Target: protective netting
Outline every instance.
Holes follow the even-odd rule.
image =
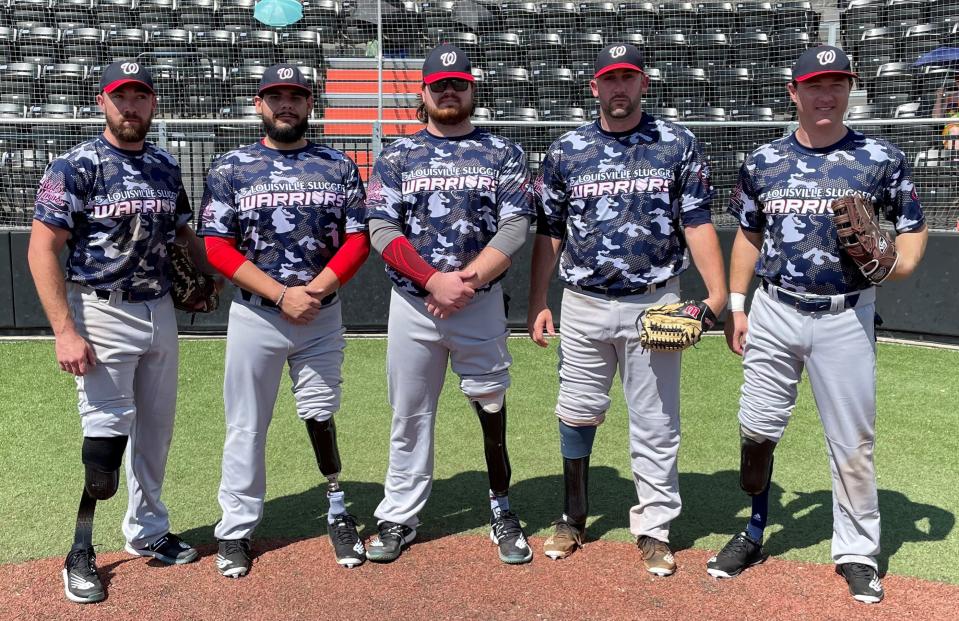
[[[822,42],[838,44],[849,53],[861,78],[850,104],[849,122],[875,135],[890,138],[908,154],[931,225],[937,228],[955,229],[959,208],[959,135],[953,142],[946,133],[959,133],[959,59],[916,65],[916,60],[939,47],[959,47],[959,0],[867,0],[755,2],[521,2],[490,0],[342,0],[303,1],[303,18],[288,27],[271,28],[254,19],[254,0],[19,0],[0,6],[0,226],[29,227],[37,182],[49,159],[102,129],[102,116],[94,101],[101,69],[114,59],[136,58],[152,70],[160,102],[150,139],[176,154],[184,170],[187,188],[198,205],[206,170],[214,155],[256,139],[261,134],[251,100],[264,69],[279,60],[298,64],[318,87],[312,137],[349,152],[366,174],[383,142],[421,128],[414,115],[423,55],[438,42],[454,42],[469,53],[479,85],[478,121],[522,143],[535,170],[549,144],[559,133],[597,116],[588,84],[595,55],[607,42],[628,41],[644,50],[652,85],[643,106],[654,114],[689,124],[706,147],[719,193],[715,213],[721,213],[739,165],[748,151],[788,130],[794,112],[785,89],[792,61],[805,48]],[[956,116],[955,125],[941,117]]]

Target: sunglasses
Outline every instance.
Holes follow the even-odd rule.
[[[466,91],[469,87],[469,81],[457,78],[449,78],[436,81],[428,85],[432,93],[441,93],[451,86],[455,92],[461,92]]]

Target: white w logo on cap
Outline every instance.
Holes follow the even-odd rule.
[[[291,79],[294,74],[293,68],[287,67],[283,67],[278,70],[277,74],[279,78],[284,80]]]
[[[138,63],[128,62],[130,63],[123,63],[120,67],[123,73],[129,75],[138,73],[139,69]]]
[[[817,54],[817,59],[821,65],[827,65],[834,62],[836,59],[836,54],[834,50],[827,50]]]
[[[610,57],[615,59],[625,55],[626,51],[626,46],[617,46],[610,49],[609,52]]]
[[[453,65],[457,60],[457,54],[454,52],[448,52],[441,55],[440,59],[443,66],[447,67]]]

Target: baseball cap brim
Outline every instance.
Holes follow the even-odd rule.
[[[428,85],[443,79],[460,79],[475,83],[475,79],[472,74],[463,72],[437,72],[423,78],[423,82]]]
[[[855,73],[850,71],[836,70],[825,70],[823,71],[818,71],[809,73],[795,78],[796,82],[802,82],[823,75],[842,75],[858,79],[858,75]]]
[[[644,73],[643,69],[636,65],[631,63],[616,63],[604,67],[594,74],[594,78],[602,75],[608,72],[619,69],[626,69]]]
[[[154,89],[150,85],[143,81],[135,79],[122,79],[120,80],[116,80],[106,85],[103,89],[103,93],[110,93],[119,88],[127,84],[136,84],[141,86],[150,92],[155,93]]]
[[[260,89],[257,94],[260,95],[265,92],[272,89],[280,87],[289,87],[296,88],[305,92],[311,95],[313,94],[312,90],[308,87],[301,84],[293,83],[273,83],[268,85],[267,85]]]

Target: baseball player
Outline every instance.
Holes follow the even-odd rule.
[[[314,102],[311,85],[294,64],[276,64],[264,72],[254,102],[267,135],[259,142],[231,151],[213,163],[208,175],[203,202],[201,230],[213,265],[238,286],[228,322],[224,386],[227,431],[224,446],[219,501],[223,514],[214,531],[219,543],[216,567],[223,576],[237,578],[251,571],[251,535],[262,517],[266,486],[265,455],[267,430],[271,421],[284,363],[288,364],[298,416],[304,421],[320,471],[327,480],[329,534],[337,563],[347,568],[362,564],[366,554],[339,483],[341,465],[333,416],[340,406],[344,335],[337,290],[353,276],[370,253],[363,215],[364,191],[356,165],[343,153],[304,139]]]
[[[97,101],[107,123],[101,136],[85,141],[50,162],[37,192],[28,261],[40,299],[55,336],[56,357],[61,369],[76,376],[83,437],[81,455],[86,477],[79,505],[74,542],[63,568],[65,597],[80,604],[104,600],[105,590],[98,576],[92,544],[92,526],[97,501],[110,499],[118,489],[121,462],[125,451],[129,506],[122,526],[128,552],[170,564],[188,563],[197,557],[197,551],[171,533],[168,512],[160,498],[174,421],[178,362],[177,326],[171,297],[167,246],[176,240],[189,245],[195,262],[210,272],[202,247],[188,224],[193,214],[182,185],[179,165],[170,154],[145,141],[157,104],[150,72],[134,61],[111,63],[102,74]],[[61,267],[59,254],[67,246],[66,275]]]
[[[741,437],[741,486],[752,498],[753,510],[746,529],[732,538],[707,565],[709,575],[728,578],[768,558],[761,544],[768,513],[768,497],[774,449],[783,434],[793,408],[802,371],[806,368],[825,432],[827,452],[832,473],[834,529],[831,555],[855,600],[877,603],[884,596],[876,565],[880,533],[878,499],[873,461],[876,407],[874,319],[876,288],[840,246],[831,216],[834,199],[855,194],[871,202],[897,230],[898,260],[889,278],[900,279],[912,273],[922,257],[927,236],[923,213],[903,153],[887,141],[869,138],[844,126],[843,120],[854,78],[848,57],[836,47],[822,46],[804,51],[794,65],[788,91],[798,110],[799,127],[793,134],[760,147],[745,159],[728,210],[741,222],[730,261],[730,316],[725,329],[731,350],[743,357],[744,378],[739,413]],[[746,292],[754,272],[761,279],[748,316],[744,310]]]
[[[368,545],[369,560],[384,562],[395,560],[416,535],[417,517],[430,495],[433,478],[433,427],[448,360],[460,379],[460,387],[479,417],[490,483],[491,537],[504,563],[527,563],[533,556],[516,514],[509,508],[508,491],[511,471],[506,445],[506,416],[505,393],[510,383],[506,317],[500,279],[526,238],[533,213],[526,158],[519,146],[470,124],[476,90],[468,56],[456,46],[442,44],[430,52],[423,66],[422,103],[417,115],[427,128],[391,144],[376,162],[370,182],[367,208],[372,246],[383,255],[393,286],[389,316],[387,366],[390,400],[393,410],[389,467],[385,483],[385,497],[375,511],[379,533]]]
[[[564,282],[560,352],[560,390],[556,407],[565,485],[565,510],[543,548],[550,559],[566,558],[583,544],[588,513],[587,488],[589,459],[597,427],[603,422],[610,402],[608,395],[617,368],[622,378],[629,415],[631,463],[639,503],[630,509],[630,525],[648,572],[662,576],[673,574],[676,566],[668,544],[669,526],[681,509],[676,461],[680,436],[679,409],[680,353],[643,350],[635,324],[648,307],[680,301],[678,275],[688,267],[687,245],[709,292],[705,304],[716,314],[725,303],[724,269],[718,239],[710,218],[710,204],[713,194],[706,161],[692,132],[644,113],[640,102],[648,87],[641,51],[631,45],[615,44],[605,47],[596,58],[591,90],[600,103],[600,119],[563,135],[551,145],[535,184],[539,210],[530,289],[528,323],[530,338],[545,348],[544,330],[555,335],[552,317],[546,301],[550,275],[560,254],[559,278]]]

